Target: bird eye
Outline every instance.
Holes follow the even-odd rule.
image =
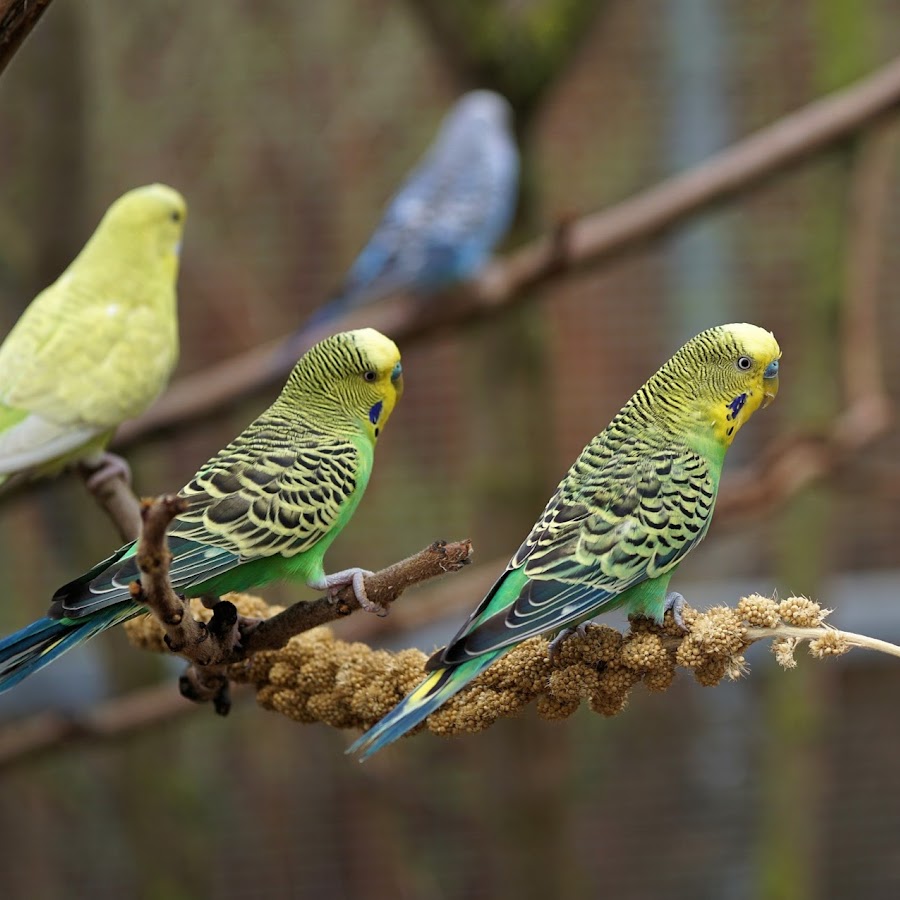
[[[170,219],[176,223],[181,221],[181,213],[177,210],[173,210],[170,214]]]
[[[739,370],[744,371],[749,371],[752,366],[752,361],[750,357],[744,356],[740,356],[737,361],[736,364]]]
[[[362,374],[364,378],[367,382],[375,382],[377,375],[375,371],[371,370],[368,370]]]

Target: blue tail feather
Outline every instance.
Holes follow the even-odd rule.
[[[12,688],[25,678],[49,664],[71,648],[80,644],[102,631],[132,617],[141,611],[144,607],[129,603],[114,606],[80,620],[42,618],[0,641],[0,693]]]
[[[389,713],[345,751],[349,754],[360,753],[361,762],[415,727],[475,678],[500,656],[506,653],[505,649],[481,656],[462,664],[434,670]]]

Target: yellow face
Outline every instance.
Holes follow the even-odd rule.
[[[742,323],[722,327],[722,352],[719,359],[710,362],[710,373],[706,384],[712,395],[709,399],[715,437],[726,446],[730,445],[738,431],[757,409],[766,407],[777,395],[779,384],[779,371],[780,347],[772,334],[756,326]]]
[[[361,405],[360,411],[364,413],[367,430],[373,440],[377,438],[390,416],[403,391],[403,377],[400,353],[394,342],[374,329],[367,328],[345,333],[358,353],[358,370],[349,375],[353,400]]]
[[[185,200],[177,191],[163,184],[152,184],[128,191],[112,204],[104,217],[101,227],[112,232],[117,240],[139,245],[177,265],[187,211]]]

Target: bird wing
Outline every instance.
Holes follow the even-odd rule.
[[[87,447],[106,431],[102,427],[61,425],[37,414],[10,407],[0,403],[0,476],[8,476],[33,469],[51,461],[61,459],[80,448]]]
[[[435,664],[454,664],[578,621],[615,602],[623,592],[641,582],[668,574],[706,534],[713,513],[717,484],[708,461],[685,447],[618,453],[592,467],[590,445],[557,490],[505,572],[444,651],[436,657]]]
[[[289,445],[283,444],[283,436],[256,432],[249,441],[240,438],[228,446],[200,471],[181,493],[188,501],[190,507],[173,522],[172,534],[222,548],[238,555],[242,562],[278,554],[289,557],[309,550],[338,524],[365,486],[371,466],[354,442],[317,436]]]
[[[374,233],[354,263],[337,297],[341,302],[357,304],[383,296],[413,284],[440,283],[450,278],[460,277],[459,267],[468,269],[482,261],[509,226],[515,204],[518,169],[517,155],[510,138],[504,135],[486,137],[473,128],[457,136],[450,146],[439,145],[412,171],[388,205]]]
[[[319,437],[292,442],[286,433],[255,431],[251,440],[244,433],[205,465],[180,494],[187,499],[190,508],[175,519],[169,529],[169,545],[172,556],[169,581],[179,592],[211,579],[248,562],[278,554],[290,558],[313,548],[322,538],[349,518],[368,478],[370,468],[363,453],[351,442]],[[133,543],[56,592],[49,615],[54,618],[83,616],[129,598],[129,584],[139,577]]]
[[[106,431],[143,410],[160,392],[177,357],[177,325],[173,316],[165,319],[154,309],[129,302],[127,280],[123,279],[119,292],[100,291],[67,273],[33,300],[0,348],[0,401],[8,407],[33,413],[58,426]]]

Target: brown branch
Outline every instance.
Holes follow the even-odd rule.
[[[225,715],[230,707],[228,688],[231,669],[259,652],[281,648],[295,635],[348,615],[360,607],[351,586],[344,587],[333,596],[309,602],[300,601],[261,622],[258,618],[241,614],[233,601],[214,599],[211,617],[195,618],[191,604],[173,590],[169,578],[171,558],[166,537],[167,528],[175,517],[185,509],[186,501],[174,495],[165,495],[142,504],[143,525],[137,552],[140,581],[131,583],[133,599],[146,604],[156,621],[139,620],[129,626],[129,633],[136,642],[146,646],[163,645],[192,663],[180,682],[181,695],[196,701],[213,701],[218,712]],[[366,576],[365,585],[369,599],[382,607],[389,607],[408,587],[445,573],[458,570],[468,563],[472,551],[471,542],[465,541],[451,543],[438,541],[413,556],[380,571]]]
[[[409,587],[444,573],[457,571],[469,563],[472,551],[471,541],[461,541],[450,544],[444,541],[437,541],[418,553],[365,578],[366,590],[369,600],[380,606],[389,606]],[[337,594],[335,602],[326,597],[310,602],[295,603],[280,613],[263,621],[250,632],[243,644],[239,659],[264,650],[274,650],[282,647],[295,635],[331,622],[360,608],[359,603],[350,587],[345,587]]]
[[[93,487],[87,485],[96,470],[85,463],[80,463],[78,470],[86,486],[97,502],[111,520],[118,532],[123,542],[130,542],[137,539],[141,530],[141,505],[124,476],[117,475],[105,479],[99,486]]]
[[[746,674],[743,652],[757,640],[773,639],[772,649],[780,665],[791,669],[798,640],[808,641],[811,655],[824,659],[860,646],[900,657],[900,647],[868,637],[835,630],[824,622],[829,612],[805,597],[792,597],[779,601],[753,594],[741,600],[735,608],[720,606],[701,612],[686,607],[684,615],[690,630],[685,634],[668,616],[663,626],[644,618],[633,618],[625,635],[606,625],[588,625],[583,635],[569,637],[551,663],[547,641],[540,636],[520,643],[434,713],[420,726],[442,735],[479,731],[535,702],[542,718],[561,719],[571,715],[585,700],[596,713],[612,716],[623,710],[633,687],[641,681],[650,691],[665,691],[673,682],[677,666],[690,670],[698,682],[708,687]],[[368,728],[381,719],[423,679],[426,655],[415,649],[393,653],[335,639],[330,629],[320,628],[295,637],[283,649],[258,655],[244,667],[231,672],[235,680],[251,682],[260,704],[302,723],[319,722],[338,728]]]
[[[408,298],[354,312],[332,323],[332,330],[366,324],[383,331],[405,346],[450,324],[456,325],[494,314],[506,306],[523,301],[528,290],[576,267],[602,262],[662,235],[703,210],[750,190],[813,155],[853,136],[900,104],[900,58],[852,86],[806,106],[719,153],[702,164],[609,209],[567,224],[562,243],[557,232],[536,240],[503,259],[495,261],[472,285],[451,294],[453,302],[429,304],[427,312]],[[120,428],[115,445],[123,448],[202,420],[239,399],[283,382],[295,359],[326,332],[320,328],[261,346],[179,380],[149,412]]]
[[[4,70],[27,36],[50,4],[51,0],[0,0],[0,74]]]

